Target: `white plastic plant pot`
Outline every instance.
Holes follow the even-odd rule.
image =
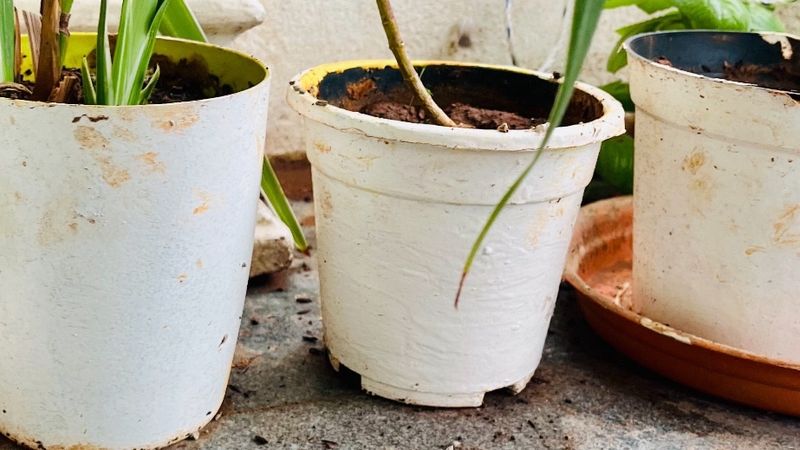
[[[465,285],[458,309],[453,304],[464,261],[473,241],[498,200],[531,159],[543,137],[542,129],[509,131],[451,128],[383,119],[360,113],[360,105],[384,94],[407,97],[400,75],[390,61],[356,61],[318,66],[295,77],[287,100],[303,117],[306,148],[312,166],[325,342],[335,368],[341,363],[361,376],[361,385],[367,392],[406,403],[447,407],[480,406],[486,392],[507,387],[518,393],[526,386],[540,360],[563,269],[568,246],[584,188],[591,179],[601,141],[624,132],[622,106],[597,88],[580,84],[565,126],[556,130],[549,147],[496,224]],[[511,110],[532,117],[546,117],[557,86],[548,75],[515,68],[454,63],[424,62],[424,81],[441,103],[459,101],[487,108]]]
[[[796,64],[800,47],[796,39],[774,34],[712,32],[677,32],[645,35],[628,42],[631,90],[636,109],[634,256],[633,300],[636,308],[648,318],[737,349],[795,364],[800,363],[800,146],[800,106],[797,94],[712,77],[721,75],[724,64],[750,63],[767,64],[786,62]],[[666,59],[672,66],[657,63]]]
[[[249,57],[213,46],[159,38],[155,52],[173,58],[198,58],[237,93],[205,100],[170,104],[124,107],[69,105],[0,99],[0,263],[0,433],[21,444],[41,449],[120,449],[160,447],[189,436],[215,417],[225,392],[242,313],[251,256],[265,134],[269,76],[264,66]],[[74,34],[67,63],[73,66],[94,47],[95,36]]]

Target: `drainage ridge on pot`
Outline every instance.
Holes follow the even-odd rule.
[[[201,60],[235,93],[193,102],[123,107],[54,104],[0,99],[0,123],[5,124],[0,155],[0,286],[0,432],[21,444],[36,448],[156,448],[190,436],[213,418],[223,399],[240,324],[251,257],[265,133],[269,82],[267,68],[250,57],[214,46],[173,39],[158,39],[155,52],[173,59]],[[94,34],[73,33],[66,65],[74,67],[94,48]]]
[[[786,34],[693,31],[645,34],[628,41],[631,92],[636,108],[635,193],[633,303],[642,315],[715,342],[788,363],[800,363],[800,211],[800,151],[797,146],[800,117],[797,86],[762,83],[769,88],[722,78],[742,79],[736,72],[743,67],[798,67],[800,41]]]
[[[357,112],[378,94],[409,101],[400,75],[392,61],[352,61],[319,66],[296,76],[288,93],[289,104],[303,115],[307,154],[312,165],[325,341],[335,368],[340,362],[360,375],[364,389],[375,394],[408,403],[452,407],[480,405],[485,392],[505,387],[522,390],[539,363],[582,193],[591,178],[601,141],[624,132],[623,109],[607,93],[580,83],[564,126],[557,130],[536,168],[500,217],[472,271],[458,309],[452,306],[463,263],[476,234],[500,197],[533,156],[544,134],[541,129],[501,131],[443,127],[382,119]],[[550,75],[509,67],[447,62],[418,62],[425,83],[440,104],[457,101],[491,109],[514,111],[525,117],[546,117],[557,87]]]

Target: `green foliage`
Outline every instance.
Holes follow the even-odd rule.
[[[161,24],[160,31],[163,35],[191,40],[201,42],[208,42],[207,38],[195,15],[185,2],[185,0],[171,0],[166,7],[166,11]]]
[[[15,74],[16,68],[15,57],[16,39],[15,24],[15,16],[13,0],[0,0],[0,83],[8,83],[15,82]]]
[[[96,64],[96,85],[91,86],[91,78],[84,77],[85,84],[84,93],[87,101],[103,105],[137,105],[146,103],[153,86],[143,87],[144,81],[152,55],[157,33],[163,19],[166,7],[172,0],[123,0],[119,28],[113,60],[111,56],[107,27],[107,0],[101,0],[97,39]],[[85,60],[82,69],[86,73],[88,66]],[[150,84],[155,84],[151,76]]]
[[[301,251],[306,251],[308,246],[300,226],[292,210],[268,158],[265,158],[263,163],[261,185],[264,193],[272,209],[281,220],[291,231],[296,247]]]
[[[629,194],[633,192],[633,183],[634,147],[634,140],[628,133],[603,142],[597,164],[596,171],[604,180],[618,189],[624,194]]]
[[[592,41],[603,6],[602,2],[595,0],[576,0],[575,5],[565,72],[561,83],[558,89],[548,120],[548,126],[540,145],[530,162],[502,197],[486,221],[471,249],[464,266],[461,281],[456,297],[457,306],[465,279],[489,231],[499,216],[501,212],[530,173],[544,152],[554,131],[561,123],[569,105],[580,72]]]

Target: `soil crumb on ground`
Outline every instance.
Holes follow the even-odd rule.
[[[453,103],[442,108],[451,119],[462,127],[482,129],[497,129],[504,124],[508,126],[508,129],[515,130],[528,129],[547,122],[541,118],[527,118],[515,113],[477,107],[462,103]],[[376,117],[414,123],[429,124],[433,122],[428,118],[425,110],[421,106],[390,101],[379,101],[365,106],[360,112]]]

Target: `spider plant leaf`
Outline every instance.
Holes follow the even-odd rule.
[[[166,9],[170,0],[123,0],[120,21],[119,33],[117,38],[113,69],[113,96],[111,103],[117,105],[137,105],[142,103],[141,95],[143,82],[152,54],[155,43],[155,39]]]
[[[208,42],[207,37],[193,12],[188,6],[184,0],[171,0],[166,9],[163,20],[160,27],[160,32],[164,35],[202,42]]]
[[[455,306],[457,307],[466,278],[472,266],[476,256],[481,249],[486,236],[504,208],[535,166],[544,152],[553,133],[561,123],[570,103],[576,82],[587,54],[601,14],[603,9],[603,2],[595,0],[576,0],[574,9],[572,26],[568,51],[566,68],[548,119],[548,126],[537,151],[530,162],[511,185],[490,214],[473,245],[466,259],[455,300]]]
[[[265,158],[263,165],[262,172],[261,186],[270,206],[282,222],[287,225],[292,234],[295,245],[299,251],[306,251],[308,247],[306,240],[301,227],[295,216],[273,169],[268,158]]]
[[[67,52],[69,41],[69,23],[70,15],[73,3],[73,0],[60,0],[60,6],[61,12],[60,16],[59,37],[60,60],[62,67],[64,64],[64,60]]]
[[[81,63],[82,86],[84,98],[84,102],[88,105],[98,105],[96,89],[92,80],[88,60],[85,56]]]
[[[10,83],[15,82],[16,37],[15,22],[15,16],[13,0],[0,0],[0,83]]]
[[[148,82],[144,88],[141,93],[141,104],[147,104],[155,88],[160,77],[160,66],[156,64],[156,67]]]
[[[112,104],[113,88],[113,65],[111,56],[110,43],[107,22],[107,0],[101,0],[96,47],[96,79],[95,104],[106,105]]]

